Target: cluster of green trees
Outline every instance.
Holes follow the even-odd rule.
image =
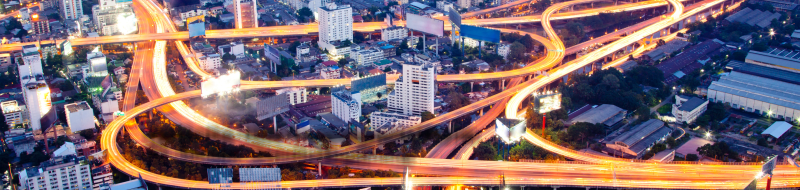
[[[730,146],[725,142],[718,142],[713,144],[707,144],[697,148],[698,153],[701,155],[713,158],[720,160],[726,161],[725,158],[737,161],[741,161],[741,158],[739,158],[738,153],[730,149]]]
[[[388,177],[401,177],[401,174],[390,170],[354,170],[347,166],[343,167],[336,166],[329,169],[325,171],[328,179],[351,178],[367,178]],[[352,172],[353,176],[349,176]]]
[[[498,150],[498,146],[496,138],[494,141],[487,141],[482,143],[478,145],[473,152],[474,157],[480,160],[505,160],[518,161],[522,159],[533,160],[565,160],[565,158],[556,154],[553,154],[542,148],[537,146],[535,146],[526,141],[522,141],[507,150]],[[505,159],[501,156],[505,153],[501,151],[506,151],[508,157]]]
[[[577,105],[581,105],[585,103],[594,104],[612,104],[627,110],[637,110],[641,120],[650,119],[647,104],[667,97],[670,93],[670,89],[663,85],[663,73],[655,67],[649,66],[637,66],[623,74],[615,69],[603,70],[595,71],[591,76],[581,75],[573,75],[568,82],[568,86],[562,84],[559,88],[564,97],[571,98],[568,100],[576,100]],[[656,87],[659,89],[644,93],[641,85]]]
[[[179,161],[176,159],[169,159],[154,151],[145,151],[129,138],[125,138],[126,135],[120,135],[118,138],[119,146],[121,150],[123,157],[136,167],[145,169],[151,172],[161,174],[170,177],[194,180],[206,180],[207,165]]]
[[[142,123],[147,130],[147,134],[152,137],[159,137],[164,139],[168,143],[165,143],[167,147],[195,154],[219,157],[271,157],[272,155],[268,152],[255,152],[252,148],[241,145],[232,145],[225,142],[210,139],[206,137],[197,134],[189,130],[174,123],[159,112],[152,113],[151,118]]]

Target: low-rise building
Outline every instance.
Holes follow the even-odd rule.
[[[337,79],[341,78],[342,70],[342,69],[337,66],[333,66],[329,67],[325,67],[320,70],[320,76],[324,79]]]
[[[507,43],[503,43],[498,45],[498,54],[504,58],[505,59],[507,59],[507,57],[510,51],[510,48],[511,44]]]
[[[606,147],[603,151],[613,155],[629,158],[639,158],[645,154],[648,149],[657,143],[665,140],[671,133],[672,129],[659,120],[655,119],[651,119],[633,127],[627,131],[606,142]]]
[[[287,94],[288,102],[292,105],[308,102],[308,94],[306,90],[306,88],[300,87],[294,87],[292,88],[285,88],[277,90],[276,89],[276,94]]]
[[[627,110],[625,110],[614,105],[608,104],[603,104],[592,108],[574,117],[569,119],[567,123],[571,125],[580,122],[585,122],[595,124],[601,123],[607,126],[612,126],[620,121],[624,119],[627,114]]]
[[[355,52],[353,56],[352,56],[356,61],[359,66],[367,66],[372,63],[383,59],[385,57],[384,56],[383,52],[378,49],[370,49],[366,50],[362,50]]]
[[[698,117],[704,113],[707,108],[708,100],[701,99],[697,97],[693,97],[681,95],[676,95],[675,97],[676,99],[675,104],[672,108],[672,113],[675,118],[675,122],[682,123],[691,123],[695,121]]]
[[[792,124],[789,123],[784,121],[778,121],[776,122],[775,122],[769,127],[761,133],[764,137],[765,136],[770,139],[778,139],[789,130],[792,128]]]
[[[409,33],[407,28],[403,27],[395,26],[391,27],[381,29],[381,40],[385,41],[389,41],[397,39],[403,39],[407,37]]]
[[[2,107],[2,111],[5,118],[6,124],[10,127],[23,124],[28,122],[29,118],[28,110],[24,102],[20,102],[16,100],[11,100],[0,103],[0,107]]]
[[[22,171],[19,173],[20,184],[23,189],[32,190],[91,190],[93,185],[92,184],[91,174],[89,161],[86,160],[86,157],[78,157],[74,155],[66,155],[68,156],[55,157],[45,162],[41,163],[39,167],[29,168]]]
[[[272,117],[274,117],[279,114],[286,112],[290,109],[291,105],[288,99],[288,93],[282,93],[284,94],[279,94],[271,97],[261,98],[256,102],[256,106],[255,108],[257,112],[256,119],[260,121]]]
[[[90,129],[94,129],[95,125],[94,121],[93,110],[86,101],[80,101],[82,102],[77,102],[65,105],[66,118],[68,125],[73,133],[76,133],[83,130]]]
[[[214,70],[220,68],[221,68],[222,64],[221,56],[220,55],[215,53],[216,54],[204,54],[196,59],[198,60],[200,68],[201,68],[208,71],[210,70]]]
[[[370,125],[373,129],[377,127],[382,126],[386,124],[390,124],[396,127],[408,127],[416,125],[421,123],[421,117],[417,116],[407,115],[401,113],[383,112],[374,112],[370,114],[370,121],[371,119]]]

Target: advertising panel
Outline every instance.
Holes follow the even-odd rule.
[[[208,168],[207,171],[208,176],[209,184],[228,184],[232,183],[232,179],[233,175],[232,172],[232,168]]]
[[[461,21],[462,19],[459,13],[452,7],[450,7],[450,9],[448,13],[448,16],[451,23],[453,25],[460,28],[461,26]]]
[[[527,131],[526,124],[525,120],[506,119],[498,118],[497,117],[495,131],[496,133],[504,143],[511,144],[515,143],[520,141],[522,137]]]
[[[465,25],[461,25],[460,30],[460,34],[461,36],[471,38],[480,41],[490,42],[495,43],[499,43],[500,41],[500,31],[498,30],[479,27],[475,26]]]
[[[205,36],[205,16],[201,15],[193,17],[191,17],[187,18],[187,23],[190,36],[190,38],[201,36]]]
[[[436,19],[426,17],[414,14],[406,14],[407,19],[406,24],[407,28],[416,31],[438,36],[443,36],[444,32],[444,21]]]
[[[265,56],[270,60],[275,63],[281,64],[280,56],[280,52],[275,48],[269,45],[265,44],[264,45],[265,51]]]
[[[768,159],[762,166],[762,173],[765,175],[772,175],[774,169],[776,165],[776,156],[771,156],[773,157],[769,158]]]
[[[542,94],[534,94],[533,99],[533,109],[535,110],[539,113],[546,113],[551,111],[560,109],[561,107],[561,94],[559,93],[546,93]]]
[[[62,55],[70,55],[74,52],[72,47],[71,42],[70,40],[66,40],[61,44],[62,50]]]
[[[201,97],[207,97],[211,95],[218,94],[227,94],[238,91],[240,85],[240,81],[241,73],[237,71],[234,71],[227,74],[209,78],[205,79],[201,82]]]
[[[41,115],[43,116],[47,114],[50,110],[52,106],[51,103],[51,99],[50,90],[44,83],[40,83],[38,89],[36,90],[38,99],[39,99],[39,110]]]

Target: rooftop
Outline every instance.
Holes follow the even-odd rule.
[[[763,135],[769,135],[775,138],[779,138],[790,129],[792,128],[792,125],[784,121],[776,121],[778,122],[774,122],[771,126],[761,133]]]
[[[83,101],[81,102],[77,102],[70,104],[65,105],[65,108],[70,112],[77,112],[81,110],[91,110],[91,109],[87,102]]]
[[[585,122],[595,124],[600,123],[604,123],[610,120],[617,120],[610,124],[612,125],[622,119],[622,117],[618,118],[618,119],[613,117],[617,116],[620,112],[624,112],[625,110],[614,105],[608,104],[602,104],[602,105],[592,108],[570,120],[571,125],[572,124],[580,122]]]
[[[651,119],[633,127],[631,130],[630,130],[617,137],[610,142],[620,142],[632,147],[641,142],[647,137],[656,132],[665,126],[663,122],[659,120],[655,119]]]
[[[706,100],[696,97],[695,97],[688,98],[688,101],[682,103],[680,107],[678,109],[682,111],[687,111],[689,112],[695,109],[701,105],[706,102]]]
[[[741,97],[749,98],[784,107],[800,110],[800,85],[797,85],[765,78],[732,71],[726,76],[722,76],[719,80],[712,82],[708,89],[716,91],[723,92]]]

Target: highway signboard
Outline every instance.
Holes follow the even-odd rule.
[[[437,36],[443,36],[444,32],[444,21],[427,17],[409,13],[406,16],[407,19],[406,24],[407,28],[416,31]]]
[[[500,41],[500,31],[498,30],[485,28],[481,27],[466,25],[461,25],[460,28],[460,34],[461,36],[471,38],[479,41],[483,41],[495,43],[499,43]]]

